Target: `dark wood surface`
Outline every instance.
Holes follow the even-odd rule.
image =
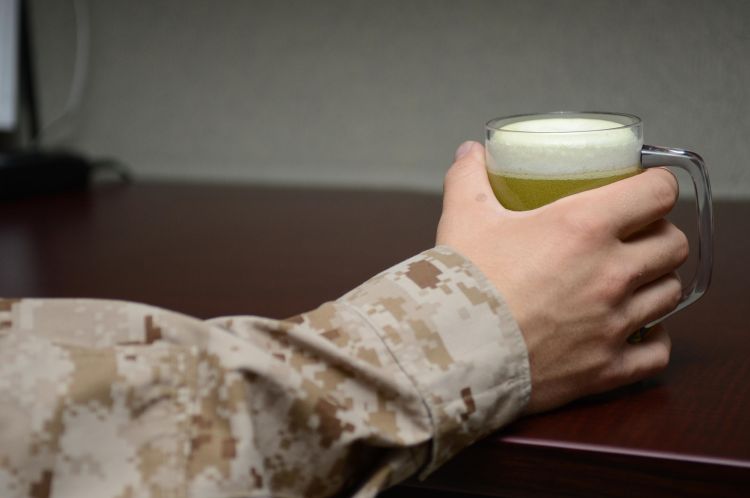
[[[432,245],[441,202],[438,195],[395,192],[281,189],[240,186],[139,184],[99,187],[89,192],[0,203],[0,296],[103,297],[147,302],[203,318],[236,313],[277,317],[291,316],[339,295],[381,270]],[[750,202],[716,202],[715,273],[710,291],[702,300],[667,321],[673,337],[672,365],[656,378],[608,394],[578,402],[551,413],[522,420],[469,449],[420,484],[413,480],[386,494],[392,497],[460,496],[750,496],[750,333],[747,316],[750,287],[750,230]],[[691,230],[692,206],[679,205],[674,219]]]

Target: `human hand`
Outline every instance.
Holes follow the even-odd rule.
[[[678,187],[672,174],[662,169],[649,169],[639,175],[602,187],[564,198],[535,210],[519,212],[506,210],[495,199],[486,175],[484,148],[477,142],[467,142],[458,149],[456,160],[446,174],[442,215],[437,229],[437,243],[454,248],[477,265],[503,295],[526,340],[531,369],[532,391],[527,414],[549,410],[583,396],[604,391],[648,377],[665,368],[669,360],[671,341],[664,328],[657,325],[640,344],[628,344],[627,339],[630,334],[675,308],[681,298],[681,284],[675,271],[688,257],[688,243],[685,234],[663,218],[677,201]]]

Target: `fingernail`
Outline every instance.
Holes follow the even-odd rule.
[[[465,142],[461,144],[458,148],[455,153],[455,160],[457,160],[461,158],[471,151],[471,150],[473,146],[473,142],[471,141],[465,141]]]

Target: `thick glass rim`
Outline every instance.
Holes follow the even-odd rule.
[[[527,134],[545,134],[590,133],[615,130],[634,127],[638,126],[642,124],[642,119],[636,115],[623,113],[600,111],[554,111],[543,113],[531,113],[519,114],[495,118],[491,119],[485,124],[485,128],[494,132]],[[542,119],[547,117],[551,118],[556,117],[583,117],[594,118],[598,117],[603,118],[617,118],[629,121],[618,126],[610,128],[601,128],[586,130],[556,131],[542,131],[512,130],[502,129],[502,127],[512,123],[532,119]]]

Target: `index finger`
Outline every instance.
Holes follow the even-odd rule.
[[[588,191],[578,194],[580,200],[584,201],[600,208],[602,216],[607,217],[607,226],[611,226],[614,232],[623,240],[654,222],[663,218],[672,210],[679,196],[679,186],[673,174],[664,168],[653,168],[631,177]]]

